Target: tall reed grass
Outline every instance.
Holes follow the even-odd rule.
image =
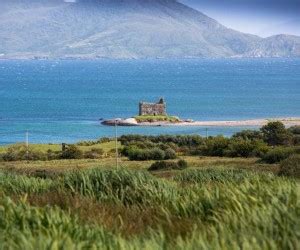
[[[155,249],[300,249],[300,187],[298,182],[285,178],[277,177],[271,174],[260,174],[239,170],[190,170],[184,171],[169,180],[157,178],[144,171],[108,170],[91,170],[68,173],[56,179],[44,179],[0,173],[0,191],[5,194],[0,195],[0,249]],[[67,194],[93,199],[100,205],[108,204],[112,208],[137,209],[136,218],[126,226],[128,230],[135,224],[138,217],[144,215],[150,208],[156,212],[150,215],[157,225],[150,224],[143,231],[125,238],[120,232],[113,232],[103,224],[90,224],[81,220],[76,214],[70,213],[71,208],[63,210],[57,207],[39,207],[33,206],[21,198],[14,202],[6,196],[14,194],[36,194],[41,195],[50,190],[55,190]],[[125,220],[125,214],[120,213],[115,222]]]

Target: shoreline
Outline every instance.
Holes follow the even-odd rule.
[[[300,117],[288,117],[286,118],[271,118],[257,119],[239,120],[217,121],[191,121],[193,122],[184,121],[176,123],[164,122],[149,122],[137,123],[135,119],[131,118],[122,120],[123,119],[109,120],[103,121],[102,124],[106,126],[114,126],[116,122],[118,126],[131,127],[129,126],[146,127],[163,127],[161,126],[168,127],[166,126],[190,127],[194,126],[195,127],[248,127],[263,126],[272,121],[278,121],[282,122],[285,126],[289,127],[294,126],[300,126]]]

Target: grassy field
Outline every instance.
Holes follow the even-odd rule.
[[[241,158],[185,156],[178,152],[177,158],[171,161],[185,160],[188,166],[186,170],[169,170],[149,172],[148,169],[155,161],[129,161],[127,157],[120,157],[117,169],[114,151],[114,141],[87,146],[78,146],[84,153],[94,148],[100,148],[106,153],[98,159],[90,159],[38,161],[0,161],[0,249],[150,249],[300,249],[300,185],[298,181],[278,176],[279,164],[262,164],[258,158]],[[33,149],[44,153],[49,150],[60,151],[62,145],[29,145]],[[8,147],[0,147],[0,153],[8,152]]]
[[[282,123],[269,123],[259,131],[243,131],[230,138],[220,136],[205,138],[195,135],[172,136],[168,135],[152,136],[129,135],[120,137],[118,168],[116,162],[115,143],[106,138],[69,145],[62,149],[62,145],[30,145],[29,149],[22,144],[0,147],[0,249],[118,249],[176,250],[237,249],[300,249],[300,157],[299,142],[300,128],[293,128],[294,133],[286,129]]]
[[[219,168],[191,168],[184,171],[172,172],[172,175],[152,175],[143,169],[137,170],[112,170],[96,167],[96,168],[67,172],[57,176],[47,176],[43,178],[17,174],[4,170],[0,170],[0,249],[175,249],[298,249],[300,245],[300,185],[293,180],[277,177],[271,173],[256,173],[246,170]]]
[[[116,160],[113,156],[101,159],[64,160],[42,161],[34,161],[0,162],[0,169],[13,171],[13,172],[30,174],[40,170],[52,173],[59,173],[76,170],[83,170],[95,168],[104,169],[116,169]],[[271,165],[258,163],[257,158],[233,158],[207,157],[187,156],[183,156],[180,158],[186,160],[190,169],[205,169],[209,168],[242,169],[251,170],[259,172],[266,172],[277,173],[279,167],[275,164]],[[119,164],[120,168],[132,170],[145,170],[149,168],[154,161],[130,161],[124,157],[119,158]],[[173,174],[173,171],[162,171],[158,174],[163,174],[168,173]]]

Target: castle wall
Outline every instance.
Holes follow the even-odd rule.
[[[140,103],[140,110],[139,115],[166,115],[166,105],[164,104],[158,104],[144,103]]]

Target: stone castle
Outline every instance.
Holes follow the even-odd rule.
[[[167,115],[166,108],[166,104],[163,98],[161,98],[158,103],[152,103],[140,102],[139,107],[139,115],[142,116],[148,116],[146,115],[153,116],[165,116]]]

